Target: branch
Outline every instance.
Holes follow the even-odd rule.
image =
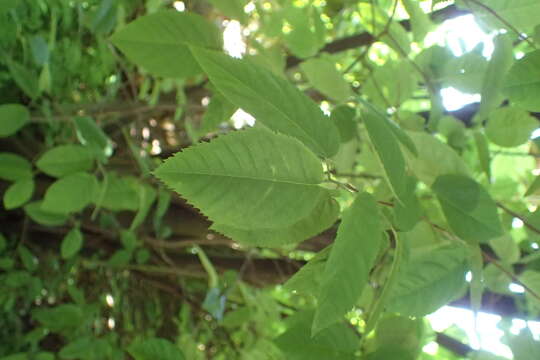
[[[367,32],[364,32],[359,34],[354,35],[335,40],[325,45],[319,52],[336,53],[352,49],[369,45],[376,41],[376,37]],[[458,9],[455,5],[451,5],[430,14],[431,19],[436,23],[440,23],[446,20],[471,13],[469,11]],[[290,54],[286,60],[286,68],[290,68],[296,66],[304,60]],[[406,30],[411,30],[410,20],[404,20],[399,22]]]

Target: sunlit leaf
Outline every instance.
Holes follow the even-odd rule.
[[[257,121],[271,129],[297,138],[317,154],[321,156],[330,157],[338,152],[339,142],[338,130],[330,119],[326,117],[314,102],[286,80],[278,77],[268,70],[247,60],[234,59],[226,55],[216,52],[192,47],[192,51],[212,82],[229,101],[253,115]]]
[[[263,129],[252,128],[222,136],[209,143],[204,143],[188,148],[165,161],[155,172],[156,176],[198,208],[215,223],[228,225],[242,229],[283,228],[291,225],[308,216],[327,191],[318,185],[323,181],[322,165],[316,156],[295,139]]]
[[[28,123],[30,119],[30,114],[26,107],[22,105],[18,104],[7,104],[3,105],[0,105],[0,138],[10,136],[16,133],[20,129]]]

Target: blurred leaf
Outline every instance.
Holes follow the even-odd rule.
[[[509,98],[511,102],[526,110],[540,112],[540,101],[539,97],[540,91],[540,49],[526,54],[523,57],[515,62],[508,72],[504,81],[504,92]]]
[[[46,41],[42,36],[38,35],[30,38],[30,47],[34,60],[37,65],[42,66],[49,62],[49,50],[48,45]]]
[[[98,184],[96,178],[90,174],[81,172],[69,175],[59,179],[49,186],[44,196],[42,207],[43,211],[60,214],[67,214],[80,211],[88,205],[94,200]]]
[[[78,227],[75,227],[66,235],[62,241],[61,246],[61,255],[63,259],[68,259],[74,256],[79,252],[82,247],[84,241],[83,236]]]
[[[167,340],[158,338],[150,338],[150,339],[135,341],[129,345],[128,350],[129,354],[136,360],[183,360],[185,358],[181,350],[173,344]]]
[[[4,194],[3,200],[5,209],[9,210],[17,208],[23,205],[30,200],[33,194],[35,185],[32,177],[27,179],[19,180],[11,185]]]
[[[490,141],[502,147],[516,147],[528,141],[533,131],[538,128],[538,120],[530,115],[527,111],[513,107],[505,107],[494,110],[490,115],[485,130],[486,135]]]
[[[241,21],[239,22],[244,23],[247,19],[246,13],[244,11],[244,7],[248,4],[249,0],[210,0],[213,6],[214,6],[226,16]]]
[[[29,97],[33,99],[37,98],[39,96],[38,81],[37,82],[38,77],[35,73],[24,66],[11,60],[10,59],[7,63],[10,72],[15,82],[20,89]]]
[[[0,106],[0,137],[7,137],[13,135],[29,122],[30,118],[30,114],[26,107],[22,105],[18,104],[5,104]]]
[[[92,150],[92,152],[102,159],[106,158],[112,155],[112,145],[111,141],[108,137],[92,118],[88,117],[75,117],[74,120],[77,131],[77,136],[80,142]]]
[[[434,26],[429,17],[423,10],[416,1],[412,0],[403,0],[403,5],[410,17],[411,21],[412,30],[414,39],[417,42],[421,42],[429,31]]]
[[[540,341],[536,341],[533,337],[530,329],[526,328],[521,331],[519,335],[515,336],[512,335],[508,336],[508,344],[511,349],[514,356],[514,360],[524,360],[535,359],[540,358]]]
[[[300,67],[303,72],[312,86],[331,99],[337,102],[345,102],[352,94],[350,86],[344,79],[342,74],[337,70],[334,62],[327,57],[320,57],[318,58],[312,58],[305,61],[300,64]]]
[[[330,118],[336,126],[339,132],[342,144],[348,142],[357,136],[357,128],[358,126],[355,117],[356,117],[356,113],[355,109],[347,105],[339,105],[332,110]]]
[[[306,58],[315,55],[324,44],[324,40],[325,28],[318,11],[314,6],[307,6],[302,8],[292,5],[287,7],[283,10],[284,18],[290,26],[290,31],[283,36],[286,44],[293,54],[301,58]]]
[[[94,162],[94,157],[89,149],[80,145],[68,144],[70,145],[60,145],[48,150],[37,160],[36,165],[39,169],[48,175],[55,177],[60,177],[83,171],[91,170]]]
[[[32,166],[29,161],[19,155],[12,153],[4,152],[0,152],[0,178],[5,180],[14,182],[20,180],[24,180],[32,177]]]
[[[59,226],[64,224],[68,219],[67,215],[63,214],[53,213],[42,210],[42,201],[35,201],[24,206],[24,210],[29,217],[36,222],[42,225],[49,226]]]

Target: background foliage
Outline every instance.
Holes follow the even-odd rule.
[[[517,335],[509,331],[511,318],[538,319],[540,308],[540,237],[538,145],[533,136],[540,117],[540,3],[536,0],[466,0],[454,1],[374,0],[195,0],[189,1],[133,0],[0,0],[0,186],[4,204],[0,216],[0,359],[262,359],[499,359],[503,358],[471,347],[469,338],[455,327],[437,333],[425,316],[447,304],[502,315],[503,340],[517,360],[540,358],[540,344],[527,328]],[[440,33],[449,19],[470,15],[493,40],[493,48],[453,46]],[[455,111],[444,108],[448,88],[479,96],[477,101]],[[230,32],[236,29],[239,37],[232,47]],[[436,343],[439,350],[427,351],[427,345]]]

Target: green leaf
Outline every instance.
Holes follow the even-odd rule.
[[[112,155],[112,142],[104,132],[91,117],[75,117],[74,120],[77,131],[77,136],[80,142],[91,150],[97,156],[102,159],[106,158]]]
[[[113,358],[111,355],[111,346],[109,342],[106,338],[97,338],[86,336],[85,337],[77,338],[65,345],[58,353],[61,359],[67,359],[96,360]]]
[[[418,156],[414,157],[411,153],[405,152],[407,162],[414,175],[421,181],[429,186],[441,175],[450,174],[459,174],[465,176],[469,176],[470,172],[465,163],[454,150],[431,135],[425,133],[415,132],[407,132],[418,150]]]
[[[211,3],[226,16],[231,18],[236,19],[243,23],[246,21],[247,17],[244,8],[250,0],[210,0]]]
[[[102,186],[106,186],[105,193],[101,206],[106,209],[114,211],[120,211],[124,210],[135,211],[139,208],[139,200],[138,191],[139,183],[134,177],[120,177],[114,173],[109,173],[107,183],[103,182]]]
[[[222,44],[221,35],[217,27],[199,15],[191,12],[162,11],[153,14],[140,17],[117,32],[111,38],[112,42],[124,52],[129,59],[155,75],[166,77],[189,77],[200,73],[201,69],[189,51],[188,45],[193,45],[221,50]]]
[[[394,195],[400,200],[404,196],[405,186],[405,161],[400,147],[397,140],[386,121],[380,117],[376,116],[371,112],[367,112],[363,118],[364,123],[370,140],[374,147],[378,158],[384,170],[386,177]]]
[[[417,87],[418,78],[414,70],[408,62],[394,62],[390,61],[382,66],[376,68],[372,75],[365,84],[363,91],[370,99],[377,106],[385,109],[391,106],[398,107],[406,100],[410,98]]]
[[[467,270],[467,252],[464,246],[457,244],[434,247],[426,247],[418,249],[407,263],[403,264],[399,279],[394,287],[388,302],[388,310],[404,315],[420,317],[433,312],[453,299],[461,295],[461,290],[466,287],[465,274]]]
[[[333,225],[337,220],[339,213],[339,206],[336,201],[328,195],[325,195],[306,218],[301,219],[296,223],[284,228],[262,228],[247,230],[239,229],[234,227],[221,224],[213,224],[210,229],[219,232],[236,241],[247,245],[273,247],[297,243],[319,234]]]
[[[127,350],[130,355],[136,360],[183,360],[185,358],[181,350],[176,346],[167,340],[158,338],[152,338],[144,340],[136,341],[130,344]]]
[[[38,35],[30,38],[29,44],[32,54],[34,61],[37,65],[42,66],[46,64],[49,60],[49,52],[48,45],[46,41],[43,36]]]
[[[60,214],[67,214],[80,211],[88,205],[95,199],[94,195],[96,192],[98,184],[96,178],[90,174],[81,172],[69,175],[58,180],[49,186],[44,196],[42,207],[43,211]]]
[[[296,139],[263,129],[252,128],[219,137],[211,142],[190,147],[168,159],[155,171],[155,175],[171,188],[179,193],[199,209],[215,223],[228,225],[244,229],[287,227],[308,216],[327,191],[318,185],[323,181],[323,173],[320,161]]]
[[[34,181],[31,177],[27,179],[19,180],[11,185],[6,191],[3,198],[4,206],[7,210],[9,210],[20,207],[30,200],[33,194],[34,190]]]
[[[24,66],[11,60],[7,60],[7,65],[11,76],[19,88],[29,97],[33,99],[37,98],[39,95],[38,83],[36,74],[31,70]]]
[[[32,313],[32,317],[53,332],[72,331],[78,328],[82,323],[84,319],[84,315],[83,310],[79,306],[72,304],[62,304],[51,308],[42,308],[44,307],[36,308]]]
[[[360,296],[364,287],[367,283],[369,274],[380,248],[382,239],[382,227],[379,221],[377,204],[373,197],[365,192],[358,195],[351,206],[343,215],[333,247],[326,265],[321,285],[317,308],[312,331],[314,335],[321,330],[338,321],[353,307]]]
[[[424,329],[424,322],[422,318],[413,319],[403,316],[393,314],[384,317],[378,322],[375,334],[374,345],[375,351],[367,356],[366,360],[391,360],[398,359],[402,360],[411,359],[409,360],[417,359],[422,349],[421,345],[425,338]]]
[[[526,327],[526,328],[521,331],[519,335],[515,336],[512,335],[508,336],[508,344],[512,351],[515,360],[527,360],[540,358],[540,341],[535,340],[532,334],[530,329]]]
[[[30,272],[34,272],[37,269],[38,265],[38,259],[34,255],[26,246],[22,245],[20,245],[17,249],[17,251],[22,263],[26,269]]]
[[[486,175],[488,181],[491,181],[491,159],[489,150],[489,146],[483,133],[479,131],[474,131],[473,133],[479,162],[482,169]]]
[[[357,133],[357,123],[355,119],[356,113],[355,109],[347,105],[339,105],[332,110],[330,118],[336,126],[339,132],[342,144],[348,142],[356,137]]]
[[[285,290],[294,291],[304,294],[309,294],[313,296],[317,296],[324,272],[326,263],[332,247],[331,244],[319,252],[306,264],[291,277],[284,285]]]
[[[283,36],[286,44],[293,54],[301,58],[306,58],[315,55],[324,44],[325,40],[325,28],[318,11],[314,6],[308,6],[301,8],[293,5],[286,7],[283,11],[284,17],[290,26],[290,31]]]
[[[337,102],[344,102],[353,94],[349,84],[344,79],[342,74],[337,70],[334,62],[327,57],[322,57],[318,58],[313,58],[303,62],[299,66],[313,87],[318,90],[323,94]]]
[[[312,311],[301,311],[287,319],[287,328],[286,332],[279,336],[274,341],[284,354],[287,360],[327,360],[331,359],[350,360],[355,359],[354,353],[358,349],[359,343],[358,339],[353,330],[344,323],[335,324],[323,330],[313,337],[310,334],[310,328],[314,317]]]
[[[152,187],[146,184],[139,184],[137,193],[139,202],[138,209],[136,216],[134,217],[130,226],[130,230],[132,231],[139,227],[144,221],[149,212],[152,205],[156,198],[156,190]]]
[[[498,30],[503,27],[510,31],[517,29],[524,32],[528,31],[538,24],[538,18],[536,15],[540,13],[540,4],[535,0],[514,0],[510,2],[505,0],[495,0],[483,1],[481,0],[471,1],[462,0],[457,3],[464,7],[468,7],[474,14],[478,21],[491,27],[491,29]]]
[[[6,104],[4,105],[0,105],[0,137],[6,137],[10,136],[14,134],[20,129],[28,123],[30,119],[30,114],[26,107],[22,105],[18,104]]]
[[[224,97],[221,94],[217,93],[212,98],[202,118],[200,127],[195,129],[195,134],[197,138],[201,137],[212,131],[217,130],[220,124],[229,120],[234,113],[237,109],[237,107],[231,103]]]
[[[494,39],[494,51],[489,62],[484,78],[481,94],[481,102],[477,113],[474,118],[474,121],[479,124],[483,122],[488,116],[491,111],[498,107],[503,100],[502,91],[504,79],[505,75],[512,65],[513,61],[513,47],[512,42],[508,34],[499,34]]]
[[[481,92],[484,81],[484,79],[489,63],[480,51],[471,51],[459,57],[451,58],[445,65],[445,75],[443,79],[444,86],[452,86],[460,91],[473,94]]]
[[[503,234],[499,216],[497,212],[497,206],[488,193],[482,186],[470,178],[460,175],[442,175],[433,183],[432,188],[438,198],[446,218],[450,226],[457,236],[465,240],[472,242],[484,242]]]
[[[530,115],[527,111],[513,107],[503,107],[495,110],[490,114],[485,131],[486,135],[490,141],[502,147],[516,147],[528,141],[533,131],[538,128],[538,120]]]
[[[536,176],[534,180],[529,187],[524,195],[525,196],[529,196],[535,193],[540,187],[540,176]]]
[[[526,54],[523,58],[516,61],[509,71],[504,80],[503,91],[507,95],[511,102],[526,110],[531,111],[540,112],[540,49]]]
[[[82,247],[84,239],[82,234],[78,227],[75,227],[66,235],[62,241],[61,246],[61,255],[63,259],[68,259],[74,256],[79,252]]]
[[[420,6],[418,2],[411,0],[403,0],[402,3],[410,17],[411,21],[411,25],[414,39],[417,42],[421,42],[429,31],[430,31],[433,25],[429,17],[423,10]]]
[[[48,150],[40,157],[36,163],[36,165],[40,170],[49,175],[55,177],[60,177],[72,174],[78,172],[92,170],[94,159],[92,152],[87,148],[83,146],[69,144],[71,145],[60,145]]]
[[[339,133],[332,121],[324,115],[318,106],[309,98],[289,82],[275,75],[270,71],[247,60],[234,59],[218,52],[192,47],[192,51],[195,57],[206,72],[212,82],[225,97],[231,102],[254,116],[256,120],[272,130],[296,137],[317,154],[326,157],[330,157],[338,152],[339,142]]]
[[[32,166],[29,161],[19,155],[12,153],[4,152],[0,152],[0,178],[9,181],[15,181],[27,179],[32,177]]]
[[[36,222],[42,225],[49,226],[58,226],[62,225],[66,222],[68,218],[66,215],[53,213],[42,210],[42,201],[35,201],[24,206],[24,210],[29,217]]]
[[[494,251],[497,256],[506,264],[512,264],[519,261],[521,254],[520,249],[518,245],[514,240],[510,234],[505,234],[505,235],[489,240],[489,244]]]

